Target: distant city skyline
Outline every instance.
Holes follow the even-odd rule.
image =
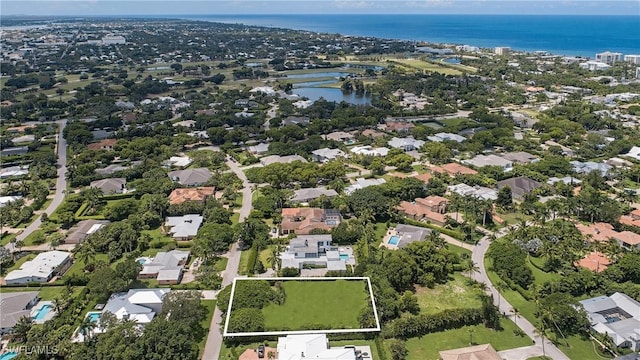
[[[312,14],[424,14],[533,15],[640,15],[640,0],[605,1],[579,0],[560,1],[556,0],[540,0],[536,1],[520,0],[499,1],[473,0],[424,0],[402,1],[374,0],[301,0],[293,1],[273,0],[269,1],[243,0],[196,0],[178,1],[136,0],[132,1],[112,0],[3,0],[0,4],[0,13],[4,16],[10,15],[45,16],[119,16],[164,15],[168,16],[191,15],[227,15]]]

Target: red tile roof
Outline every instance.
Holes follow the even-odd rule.
[[[193,201],[204,202],[208,197],[212,197],[215,191],[215,187],[199,187],[195,188],[182,188],[174,189],[169,196],[169,204],[181,204],[187,201]]]
[[[606,255],[600,252],[592,252],[574,264],[577,266],[582,267],[588,269],[597,273],[604,271],[611,263],[610,258]]]

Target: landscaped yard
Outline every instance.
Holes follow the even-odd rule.
[[[44,286],[40,287],[34,286],[29,287],[3,287],[2,290],[3,293],[13,292],[36,291],[40,291],[39,296],[41,300],[46,300],[50,301],[60,297],[65,290],[65,286]],[[73,287],[73,295],[75,296],[85,287]]]
[[[356,329],[360,328],[357,318],[361,309],[367,306],[370,300],[366,282],[362,280],[308,281],[291,280],[283,283],[286,299],[283,305],[269,304],[262,310],[265,318],[265,330],[309,330],[318,329],[317,326],[330,329]]]
[[[507,319],[502,319],[501,324],[504,330],[498,331],[488,328],[483,325],[467,326],[457,329],[448,330],[441,332],[428,334],[421,337],[413,338],[408,339],[406,344],[409,351],[408,360],[435,360],[439,359],[439,351],[470,346],[469,345],[471,338],[474,344],[482,344],[489,343],[498,351],[514,348],[532,345],[533,341],[527,337],[522,337],[514,335],[514,331],[516,327],[514,323]]]
[[[201,324],[204,329],[207,330],[209,329],[216,305],[216,300],[202,300],[201,303],[206,307],[207,311],[207,315]],[[206,334],[199,344],[199,352],[202,356],[207,339]]]
[[[416,294],[420,308],[421,314],[431,314],[438,313],[446,309],[463,308],[477,308],[481,307],[481,302],[479,296],[482,292],[477,288],[467,284],[468,280],[462,275],[457,273],[453,275],[453,279],[445,284],[438,284],[432,289],[425,287],[417,287]]]

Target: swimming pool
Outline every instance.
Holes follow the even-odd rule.
[[[349,255],[347,254],[340,254],[339,257],[341,260],[347,261],[349,259]]]
[[[87,316],[90,320],[92,322],[98,322],[98,321],[100,318],[101,313],[97,312],[90,312],[92,313],[88,313]]]
[[[44,319],[49,312],[51,310],[52,306],[48,304],[46,304],[41,306],[33,317],[33,320],[40,320]]]
[[[390,237],[388,241],[388,244],[393,245],[397,245],[399,241],[400,237],[396,235],[394,235]]]
[[[18,354],[15,352],[7,352],[1,355],[0,356],[0,360],[9,360],[15,358]]]

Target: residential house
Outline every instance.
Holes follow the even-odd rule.
[[[372,148],[372,147],[367,145],[365,146],[355,146],[349,150],[353,153],[359,155],[374,156],[378,156],[382,157],[387,155],[389,151],[389,149],[385,147]]]
[[[322,136],[324,140],[331,140],[342,143],[347,144],[352,144],[354,141],[354,136],[353,134],[341,131],[336,131]]]
[[[543,150],[548,150],[552,147],[555,147],[560,149],[562,155],[570,157],[574,157],[575,153],[572,149],[565,146],[554,141],[550,140],[549,140],[542,144],[540,145]]]
[[[640,303],[623,293],[616,292],[610,296],[600,296],[580,301],[580,303],[585,310],[592,326],[593,330],[599,333],[608,335],[617,347],[625,348],[629,348],[633,351],[640,351]]]
[[[367,346],[347,346],[329,347],[329,343],[326,334],[306,334],[304,335],[288,335],[285,337],[279,337],[277,347],[277,358],[281,360],[304,360],[311,359],[334,360],[362,360],[363,356],[358,357],[358,354],[371,354],[371,349]]]
[[[346,271],[346,260],[341,258],[338,247],[332,246],[332,236],[328,234],[326,235],[299,235],[295,238],[291,240],[285,251],[280,254],[282,268],[295,268],[300,270],[306,265],[313,265],[319,267],[325,267],[329,270]]]
[[[172,250],[168,252],[158,252],[152,260],[143,264],[143,267],[138,276],[140,279],[156,279],[159,285],[175,284],[179,284],[182,279],[183,267],[188,261],[190,255],[189,251]]]
[[[108,178],[94,181],[90,183],[90,187],[98,189],[105,195],[120,194],[127,192],[126,185],[127,182],[125,178]]]
[[[607,177],[610,173],[613,168],[614,167],[605,163],[588,162],[574,161],[570,161],[574,171],[579,174],[586,174],[590,173],[594,171],[598,171],[603,177]]]
[[[16,147],[4,148],[0,149],[0,157],[12,156],[17,155],[22,155],[26,154],[29,150],[27,146],[22,146],[20,147]]]
[[[397,241],[394,245],[398,248],[402,248],[413,242],[425,240],[428,235],[432,233],[432,229],[410,225],[402,224],[398,224],[394,230]]]
[[[109,224],[111,222],[107,220],[101,220],[89,219],[87,220],[83,220],[70,229],[64,241],[65,244],[79,244],[83,242],[88,236],[98,231]]]
[[[175,239],[179,241],[185,241],[193,239],[196,235],[203,221],[203,217],[199,215],[195,214],[188,214],[188,215],[173,217],[167,217],[165,224],[165,227],[168,228],[168,233]]]
[[[612,238],[622,247],[627,250],[640,249],[640,235],[637,234],[630,231],[623,231],[615,234]]]
[[[289,201],[293,203],[307,203],[322,196],[324,196],[330,199],[338,195],[336,191],[332,189],[327,189],[324,187],[318,187],[316,188],[307,188],[295,190],[293,195]]]
[[[22,143],[29,143],[35,141],[35,136],[33,135],[25,135],[21,136],[11,139],[11,141],[14,145]]]
[[[575,225],[578,230],[590,241],[602,242],[606,242],[610,241],[617,232],[614,230],[613,225],[607,223],[600,222],[586,225],[581,223],[576,223]]]
[[[195,188],[178,188],[173,190],[169,196],[169,204],[174,205],[181,204],[187,201],[190,201],[203,203],[209,198],[214,196],[215,192],[215,187],[199,187]]]
[[[431,141],[436,142],[451,141],[460,143],[466,140],[467,139],[463,136],[457,134],[440,132],[432,136],[428,136],[427,139]]]
[[[481,200],[490,200],[494,201],[497,200],[497,192],[492,189],[480,186],[473,186],[473,187],[463,183],[452,185],[447,187],[448,191],[455,193],[461,196],[471,196]]]
[[[581,183],[581,180],[578,179],[571,176],[567,176],[562,178],[554,177],[550,177],[547,182],[548,184],[553,185],[559,182],[561,182],[568,185],[577,185]]]
[[[22,166],[12,166],[0,169],[0,179],[4,179],[6,178],[23,176],[28,174],[29,170],[29,166],[28,165],[24,165]]]
[[[595,251],[586,255],[581,259],[574,264],[577,267],[585,268],[597,273],[604,271],[611,263],[611,259],[607,255],[597,251]]]
[[[534,190],[542,186],[542,183],[536,181],[524,176],[517,177],[506,179],[498,182],[497,185],[498,189],[501,189],[505,187],[509,187],[512,193],[512,197],[516,200],[523,200],[525,195],[530,193]]]
[[[340,211],[333,209],[307,208],[283,208],[281,213],[282,217],[281,226],[280,226],[282,234],[290,234],[294,233],[300,235],[308,234],[315,229],[327,230],[328,231],[340,224],[341,220]]]
[[[357,178],[354,183],[348,186],[344,189],[345,194],[349,195],[356,191],[356,190],[363,189],[370,186],[375,186],[380,185],[386,183],[386,180],[383,178],[374,179],[376,178],[367,179],[363,178]]]
[[[428,221],[440,226],[444,225],[446,221],[445,215],[449,200],[443,197],[437,196],[430,196],[426,198],[416,198],[414,202],[402,201],[397,208],[404,215],[415,220],[422,221]]]
[[[113,130],[101,129],[95,129],[91,131],[94,140],[101,140],[106,139],[113,136],[115,132]]]
[[[132,289],[125,293],[119,293],[113,294],[103,308],[102,313],[111,313],[119,320],[130,320],[140,325],[147,325],[156,315],[162,311],[163,299],[171,290],[167,288],[157,288],[155,289]]]
[[[252,146],[251,145],[248,149],[251,154],[255,155],[255,156],[264,154],[268,152],[269,150],[269,143],[260,143],[260,144]]]
[[[299,155],[290,155],[286,156],[274,155],[269,155],[271,156],[267,156],[260,159],[260,163],[264,166],[266,166],[270,165],[274,163],[292,163],[296,161],[300,161],[304,163],[308,162],[307,161],[306,159]]]
[[[425,183],[426,184],[430,183],[428,182],[434,177],[429,173],[422,173],[424,174],[419,174],[415,176],[412,176],[419,180]]]
[[[87,145],[87,148],[93,150],[113,150],[114,145],[117,143],[117,139],[105,139],[100,141],[92,143]]]
[[[45,283],[52,279],[54,276],[63,274],[72,264],[71,253],[55,250],[38,254],[35,258],[22,264],[19,269],[11,271],[6,275],[5,280],[7,285],[17,284],[40,283]]]
[[[477,171],[463,165],[456,163],[448,163],[440,166],[432,165],[429,170],[433,173],[445,173],[449,175],[454,177],[460,175],[474,175],[478,173]]]
[[[634,209],[627,215],[622,215],[619,220],[620,223],[626,225],[632,226],[640,228],[640,209]]]
[[[0,196],[0,207],[2,207],[8,204],[19,200],[23,198],[22,196]]]
[[[162,164],[166,167],[172,167],[185,168],[189,166],[192,162],[192,159],[188,156],[172,156]]]
[[[411,130],[415,128],[415,124],[408,122],[391,121],[387,121],[382,128],[388,131],[399,133],[407,133],[411,131]]]
[[[506,153],[501,155],[501,157],[516,164],[527,164],[536,162],[540,161],[538,157],[527,152],[520,151],[518,152],[512,152]]]
[[[173,124],[172,126],[175,127],[181,127],[192,128],[196,125],[196,121],[194,120],[183,120],[185,121],[180,121]]]
[[[503,358],[498,353],[492,346],[491,344],[484,344],[482,345],[478,345],[462,348],[455,349],[445,350],[439,352],[439,356],[441,360],[502,360]]]
[[[624,156],[630,157],[636,160],[636,161],[640,161],[640,147],[636,146],[633,146],[626,155],[625,153]]]
[[[373,139],[381,137],[384,137],[386,134],[382,132],[377,131],[373,129],[365,129],[361,134],[362,136],[371,138]]]
[[[463,160],[462,163],[476,167],[480,168],[488,166],[492,166],[501,167],[505,172],[511,170],[513,166],[513,162],[509,160],[503,158],[496,155],[491,154],[489,155],[478,155],[471,159]]]
[[[293,125],[298,125],[305,126],[310,124],[310,118],[306,116],[288,116],[282,120],[282,126]]]
[[[425,143],[425,141],[417,140],[412,137],[408,137],[402,138],[393,137],[392,139],[388,141],[388,145],[393,148],[401,149],[406,152],[420,149]]]
[[[317,149],[312,152],[312,157],[314,161],[323,163],[338,159],[339,158],[344,158],[348,156],[340,149],[335,149],[323,148],[321,149]]]
[[[200,186],[205,184],[211,179],[213,175],[209,169],[205,168],[197,168],[193,169],[189,169],[172,171],[167,174],[173,180],[184,186]]]
[[[8,334],[12,332],[14,327],[22,317],[30,317],[31,309],[38,303],[39,297],[39,291],[27,291],[25,292],[6,292],[0,293],[0,335]]]

